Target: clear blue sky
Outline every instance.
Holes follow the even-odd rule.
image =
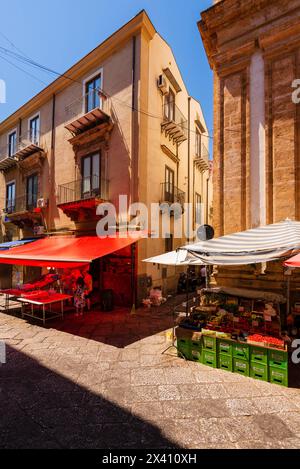
[[[5,35],[11,42],[34,60],[59,72],[64,72],[77,61],[144,8],[148,13],[157,30],[172,47],[190,94],[201,102],[210,133],[212,128],[212,76],[197,27],[201,11],[211,6],[213,0],[47,0],[40,2],[36,0],[10,0],[1,3],[0,46],[16,51],[12,46],[1,34]],[[43,88],[43,84],[35,80],[5,61],[0,57],[0,79],[6,80],[7,92],[7,104],[0,104],[0,122]],[[38,70],[8,59],[46,83],[50,83],[55,78]]]

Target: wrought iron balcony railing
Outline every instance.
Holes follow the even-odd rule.
[[[7,199],[5,201],[5,207],[3,207],[4,212],[8,215],[15,214],[13,213],[31,212],[38,208],[38,202],[41,198],[41,196],[37,194],[27,194],[13,198]]]
[[[166,202],[171,204],[175,203],[179,203],[183,206],[185,202],[185,192],[179,189],[171,183],[166,182],[161,184],[161,203]]]
[[[77,179],[77,180],[58,186],[57,201],[58,205],[68,204],[73,202],[77,202],[93,198],[96,198],[104,200],[108,200],[108,181],[95,175],[90,177]]]
[[[209,152],[205,144],[197,145],[197,142],[195,145],[194,157],[194,161],[196,165],[199,169],[203,171],[207,171],[209,168]]]
[[[168,137],[174,141],[174,143],[179,144],[188,139],[188,123],[186,118],[178,107],[175,103],[168,103],[163,104],[163,116],[162,129]]]
[[[40,141],[40,136],[41,136],[39,131],[28,131],[23,134],[14,142],[9,143],[0,148],[0,161],[7,159],[11,159],[17,161],[24,158],[37,151],[41,150]]]

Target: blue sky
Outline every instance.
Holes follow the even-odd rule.
[[[17,52],[1,33],[30,58],[59,72],[64,72],[77,61],[144,8],[148,13],[156,28],[172,47],[190,94],[201,102],[210,133],[213,125],[212,119],[213,113],[212,76],[197,27],[201,11],[211,6],[213,0],[87,0],[55,0],[39,2],[35,0],[12,0],[1,3],[0,46]],[[28,76],[2,59],[0,52],[0,79],[6,80],[7,92],[7,104],[0,104],[0,121],[4,119],[44,87],[42,83]],[[55,78],[47,74],[19,63],[6,56],[6,58],[47,84]]]

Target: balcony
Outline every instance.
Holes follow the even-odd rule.
[[[185,192],[179,189],[171,183],[166,182],[161,184],[161,203],[167,203],[170,205],[175,203],[179,204],[183,206],[185,202]]]
[[[105,132],[107,132],[111,125],[110,110],[110,100],[103,93],[99,93],[99,105],[93,109],[89,109],[87,104],[90,94],[87,94],[68,105],[65,110],[67,119],[67,123],[65,127],[72,135],[74,138],[89,130],[96,128]]]
[[[96,210],[98,205],[108,200],[108,181],[97,176],[92,176],[87,178],[83,178],[58,186],[57,201],[57,206],[70,218],[75,222],[82,221],[86,219],[94,219],[96,216]]]
[[[208,171],[209,169],[209,152],[205,145],[204,144],[200,145],[195,144],[194,157],[194,163],[197,168],[202,172]]]
[[[4,172],[17,165],[17,163],[23,161],[28,157],[35,154],[45,153],[40,143],[40,133],[36,134],[33,136],[31,132],[27,132],[20,137],[14,147],[10,147],[8,144],[0,149],[0,171]]]
[[[3,208],[4,218],[4,223],[12,223],[22,228],[24,225],[31,226],[37,222],[40,223],[42,215],[42,209],[39,205],[39,201],[43,200],[40,196],[36,194],[30,195],[26,195],[19,196],[12,199],[5,199],[5,208]],[[46,204],[43,204],[43,208],[44,208]]]
[[[161,125],[162,133],[163,131],[170,141],[172,140],[174,144],[180,145],[180,144],[188,139],[188,124],[187,120],[183,114],[177,106],[173,103],[165,103],[163,106],[163,121]]]

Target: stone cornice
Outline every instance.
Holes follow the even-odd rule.
[[[243,1],[239,0],[223,0],[201,14],[202,19],[198,25],[211,68],[218,72],[220,65],[230,67],[230,63],[236,68],[239,61],[243,61],[243,57],[251,56],[255,48],[259,48],[267,54],[277,55],[288,45],[290,50],[300,42],[300,21],[296,18],[300,18],[300,0],[279,0],[256,0]],[[245,17],[252,15],[252,20],[245,26]],[[244,18],[242,30],[239,23]],[[253,21],[256,14],[258,21]],[[284,7],[282,1],[288,4]],[[264,8],[268,14],[263,14]]]

